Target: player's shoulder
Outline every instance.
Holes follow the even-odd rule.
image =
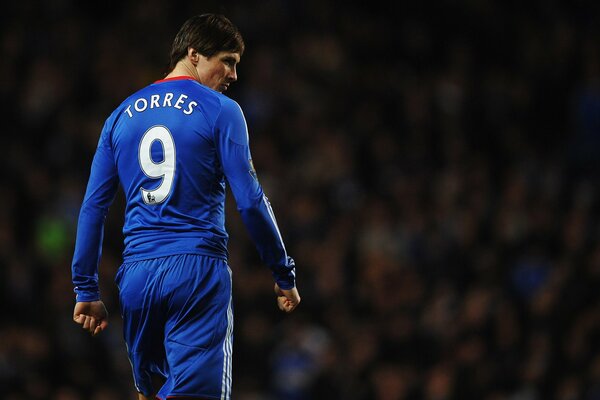
[[[238,103],[224,94],[208,87],[196,81],[188,80],[186,85],[189,85],[191,91],[193,91],[207,100],[217,103],[220,108],[229,108],[233,107],[239,109],[240,109]]]
[[[131,103],[140,98],[142,99],[152,85],[148,85],[134,92],[124,99],[114,110],[111,115],[116,117],[124,113],[123,112]]]
[[[228,118],[243,118],[243,112],[241,107],[238,102],[221,93],[216,92],[218,96],[220,103],[220,114]]]
[[[190,81],[190,83],[201,98],[200,106],[206,109],[210,108],[212,112],[207,113],[215,118],[214,122],[216,125],[220,121],[235,119],[244,119],[242,109],[238,102],[220,92],[214,90],[195,81]]]
[[[247,145],[249,141],[247,124],[242,110],[239,104],[234,100],[222,94],[220,98],[221,102],[221,109],[218,117],[217,124],[218,129],[227,133],[228,138],[235,143],[242,145]]]
[[[212,121],[211,125],[215,127],[219,126],[224,122],[238,121],[245,124],[245,119],[240,105],[234,100],[222,93],[214,90],[197,82],[193,81],[194,89],[197,90],[200,95],[199,107],[205,110],[208,118],[213,120]]]
[[[104,129],[108,132],[112,132],[114,128],[126,119],[123,118],[127,115],[126,111],[128,107],[131,108],[131,105],[135,103],[136,100],[145,98],[152,85],[148,85],[144,87],[139,89],[128,96],[115,108],[113,110],[106,120]]]

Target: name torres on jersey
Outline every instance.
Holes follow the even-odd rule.
[[[150,95],[149,99],[142,97],[137,99],[123,111],[131,118],[133,117],[133,111],[141,113],[149,109],[171,107],[181,110],[186,115],[190,115],[194,112],[194,107],[199,104],[195,101],[188,101],[188,96],[184,94],[180,94],[178,98],[174,100],[176,94],[169,92],[163,95],[159,94],[154,94]]]

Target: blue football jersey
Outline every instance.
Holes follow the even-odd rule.
[[[91,301],[99,299],[98,268],[101,252],[105,217],[120,184],[125,193],[126,203],[123,229],[125,244],[123,258],[125,262],[176,254],[199,254],[227,259],[227,234],[225,228],[225,194],[227,181],[235,198],[238,209],[264,263],[270,267],[277,283],[285,290],[295,286],[294,262],[287,254],[270,204],[259,183],[252,165],[247,126],[241,109],[235,101],[202,85],[188,76],[158,81],[142,89],[125,100],[105,122],[93,160],[87,188],[80,212],[72,268],[72,276],[78,301]]]

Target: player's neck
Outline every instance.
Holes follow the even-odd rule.
[[[185,76],[190,77],[199,82],[200,82],[200,78],[197,71],[192,64],[184,60],[177,63],[174,69],[163,78],[164,79],[174,78],[179,77],[183,77]]]

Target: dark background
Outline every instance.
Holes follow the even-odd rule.
[[[74,298],[70,281],[70,263],[78,213],[100,129],[106,117],[130,93],[164,76],[172,39],[186,18],[204,12],[222,12],[240,27],[248,46],[238,70],[239,80],[227,94],[240,103],[248,119],[254,161],[261,182],[273,205],[289,252],[297,261],[302,306],[289,317],[276,310],[270,273],[260,262],[230,199],[228,218],[235,305],[234,398],[244,400],[299,399],[510,399],[600,399],[600,239],[598,174],[600,163],[600,3],[596,1],[457,1],[345,4],[340,2],[275,0],[247,2],[102,1],[92,5],[70,0],[39,2],[26,0],[6,3],[0,15],[0,109],[2,113],[0,206],[0,399],[102,400],[135,398],[121,327],[113,278],[120,263],[123,199],[120,195],[109,213],[101,268],[101,291],[111,314],[109,330],[93,340],[71,321]]]

